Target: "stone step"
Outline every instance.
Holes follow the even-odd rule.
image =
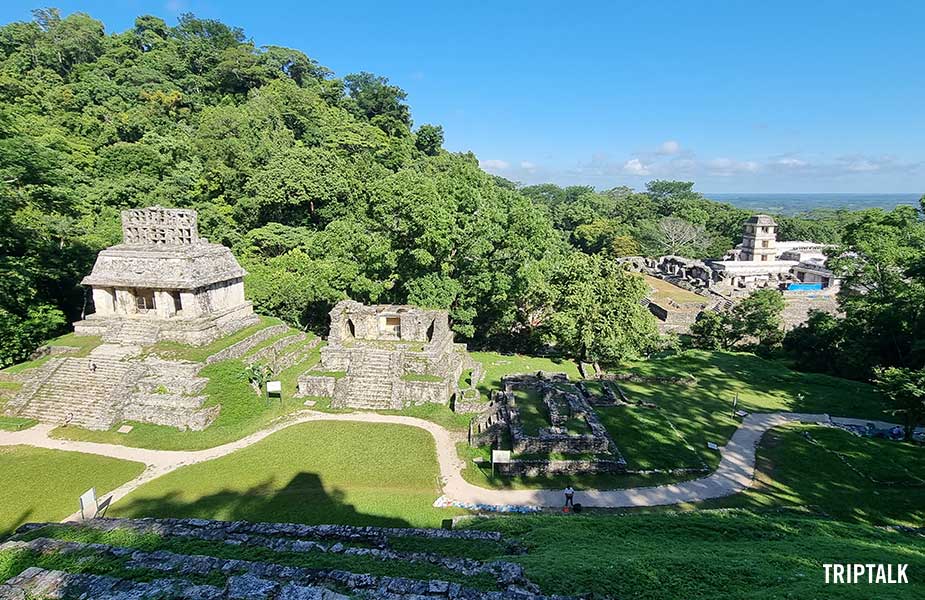
[[[164,577],[147,583],[165,587],[156,598],[233,598],[255,600],[292,600],[298,598],[318,598],[330,600],[345,600],[349,597],[335,593],[333,589],[348,590],[351,598],[388,598],[396,600],[416,600],[444,598],[463,598],[475,600],[509,600],[529,598],[539,600],[546,597],[537,595],[537,588],[523,577],[523,570],[516,564],[498,569],[498,591],[487,592],[442,580],[420,580],[403,577],[377,576],[340,569],[297,567],[275,563],[270,560],[227,559],[204,555],[187,555],[164,550],[148,551],[104,544],[88,544],[38,537],[27,542],[14,540],[0,545],[0,551],[24,551],[44,555],[75,555],[86,561],[89,554],[107,563],[119,563],[120,574],[148,579],[151,573],[163,573]],[[7,590],[29,591],[30,597],[47,597],[51,591],[60,592],[62,584],[68,590],[67,597],[93,598],[97,600],[134,597],[124,593],[122,586],[134,589],[144,582],[102,575],[94,579],[76,574],[28,568],[7,582]],[[226,576],[224,587],[212,586],[196,590],[183,578],[190,576]],[[315,591],[323,595],[307,595]]]
[[[52,374],[34,389],[22,393],[27,396],[15,403],[17,416],[29,417],[45,422],[61,424],[65,423],[91,428],[108,428],[113,420],[113,394],[130,370],[130,363],[108,358],[99,357],[87,358],[63,358]],[[90,369],[91,364],[95,366],[95,371]]]
[[[181,579],[160,579],[150,582],[141,582],[117,579],[112,577],[82,573],[69,573],[57,570],[47,570],[36,567],[30,567],[0,586],[0,599],[60,598],[62,590],[67,590],[68,597],[104,600],[126,600],[130,598],[188,598],[215,599],[223,597],[223,590],[215,586],[197,585]]]
[[[61,564],[91,564],[95,557],[103,565],[116,565],[118,574],[69,573],[29,567],[0,587],[0,598],[59,597],[50,591],[68,589],[66,596],[97,599],[168,598],[296,600],[300,599],[343,600],[350,598],[406,600],[444,599],[499,600],[546,600],[526,577],[521,565],[503,560],[480,561],[435,551],[401,551],[390,548],[394,538],[415,538],[441,540],[434,548],[442,548],[452,539],[478,544],[499,543],[499,553],[518,554],[525,550],[518,544],[508,544],[498,532],[271,523],[227,522],[196,519],[95,519],[83,522],[59,524],[38,523],[21,526],[12,539],[0,545],[0,551],[19,551],[42,555],[73,556]],[[406,563],[427,564],[445,571],[448,578],[465,582],[471,577],[495,582],[495,591],[486,591],[442,580],[421,580],[398,576],[377,576],[345,569],[281,564],[294,553],[305,553],[307,565],[313,553],[336,554],[380,561],[399,573],[407,571]],[[212,557],[212,552],[190,555],[167,549],[149,550],[107,544],[74,542],[56,538],[88,529],[103,533],[122,530],[166,540],[204,540],[221,555],[220,545],[256,549],[245,559]],[[210,585],[193,586],[187,577],[210,577]]]

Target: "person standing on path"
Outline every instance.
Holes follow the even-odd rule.
[[[565,498],[565,507],[574,506],[573,501],[574,494],[574,490],[570,485],[565,488],[564,492]]]

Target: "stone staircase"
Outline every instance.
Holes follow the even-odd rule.
[[[568,600],[563,597],[544,596],[519,564],[503,560],[465,558],[468,551],[479,547],[481,556],[500,556],[523,553],[526,549],[495,532],[389,528],[211,521],[200,519],[95,519],[81,523],[24,525],[10,540],[0,545],[0,556],[16,556],[13,578],[0,583],[0,599],[49,598],[88,598],[108,600],[195,598],[205,600],[243,599],[254,600],[345,600],[349,598],[404,600],[472,599],[476,600]],[[51,562],[58,570],[42,568]]]
[[[342,395],[338,395],[343,399],[338,403],[351,408],[379,410],[396,409],[401,409],[401,403],[394,398],[391,363],[392,352],[383,352],[369,351],[364,354],[362,363],[351,364],[347,374],[338,384],[345,386],[346,392]]]
[[[197,376],[201,363],[164,360],[157,357],[136,358],[142,349],[137,345],[101,344],[88,357],[54,358],[34,370],[17,395],[4,406],[4,412],[11,415],[32,418],[46,423],[74,425],[91,429],[106,429],[123,420],[162,424],[184,429],[203,430],[218,416],[220,405],[202,408],[208,397],[201,394],[209,379]]]
[[[115,418],[113,407],[117,395],[133,372],[133,363],[106,356],[89,356],[91,357],[50,359],[33,378],[33,385],[26,384],[21,391],[5,408],[7,413],[51,423],[76,425],[91,429],[108,429],[113,423]],[[96,367],[91,371],[91,363]]]
[[[154,323],[147,322],[142,319],[123,319],[108,328],[102,336],[104,342],[127,344],[146,345],[155,343],[158,339],[159,331],[158,326]]]

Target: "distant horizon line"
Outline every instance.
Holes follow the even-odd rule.
[[[925,195],[925,192],[715,192],[703,191],[698,193],[704,194],[725,195],[829,195],[852,196],[868,196],[872,195],[889,196],[904,196],[908,195],[915,196],[920,196]]]

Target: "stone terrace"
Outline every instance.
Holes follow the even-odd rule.
[[[83,597],[98,599],[175,598],[275,600],[374,598],[417,600],[450,598],[480,600],[540,600],[546,598],[527,578],[519,564],[503,561],[481,561],[427,551],[428,541],[437,541],[442,549],[450,539],[463,544],[493,544],[506,554],[524,551],[493,532],[229,522],[194,519],[136,520],[98,519],[76,524],[31,524],[21,527],[14,538],[0,546],[0,553],[17,553],[41,564],[42,558],[57,557],[56,565],[80,564],[80,573],[31,566],[0,586],[0,599]],[[348,557],[382,563],[379,573],[387,572],[389,564],[397,572],[407,572],[415,564],[446,573],[449,580],[371,574],[348,568]],[[311,557],[329,554],[343,555],[345,568],[311,567]],[[114,529],[125,533],[116,538],[126,546],[104,543],[68,541],[68,537],[101,539]],[[390,547],[401,539],[419,542],[422,551],[397,550]],[[184,554],[182,542],[198,541],[195,554]],[[146,542],[131,546],[131,534]],[[207,547],[213,555],[200,554]],[[464,583],[472,577],[473,586]]]

